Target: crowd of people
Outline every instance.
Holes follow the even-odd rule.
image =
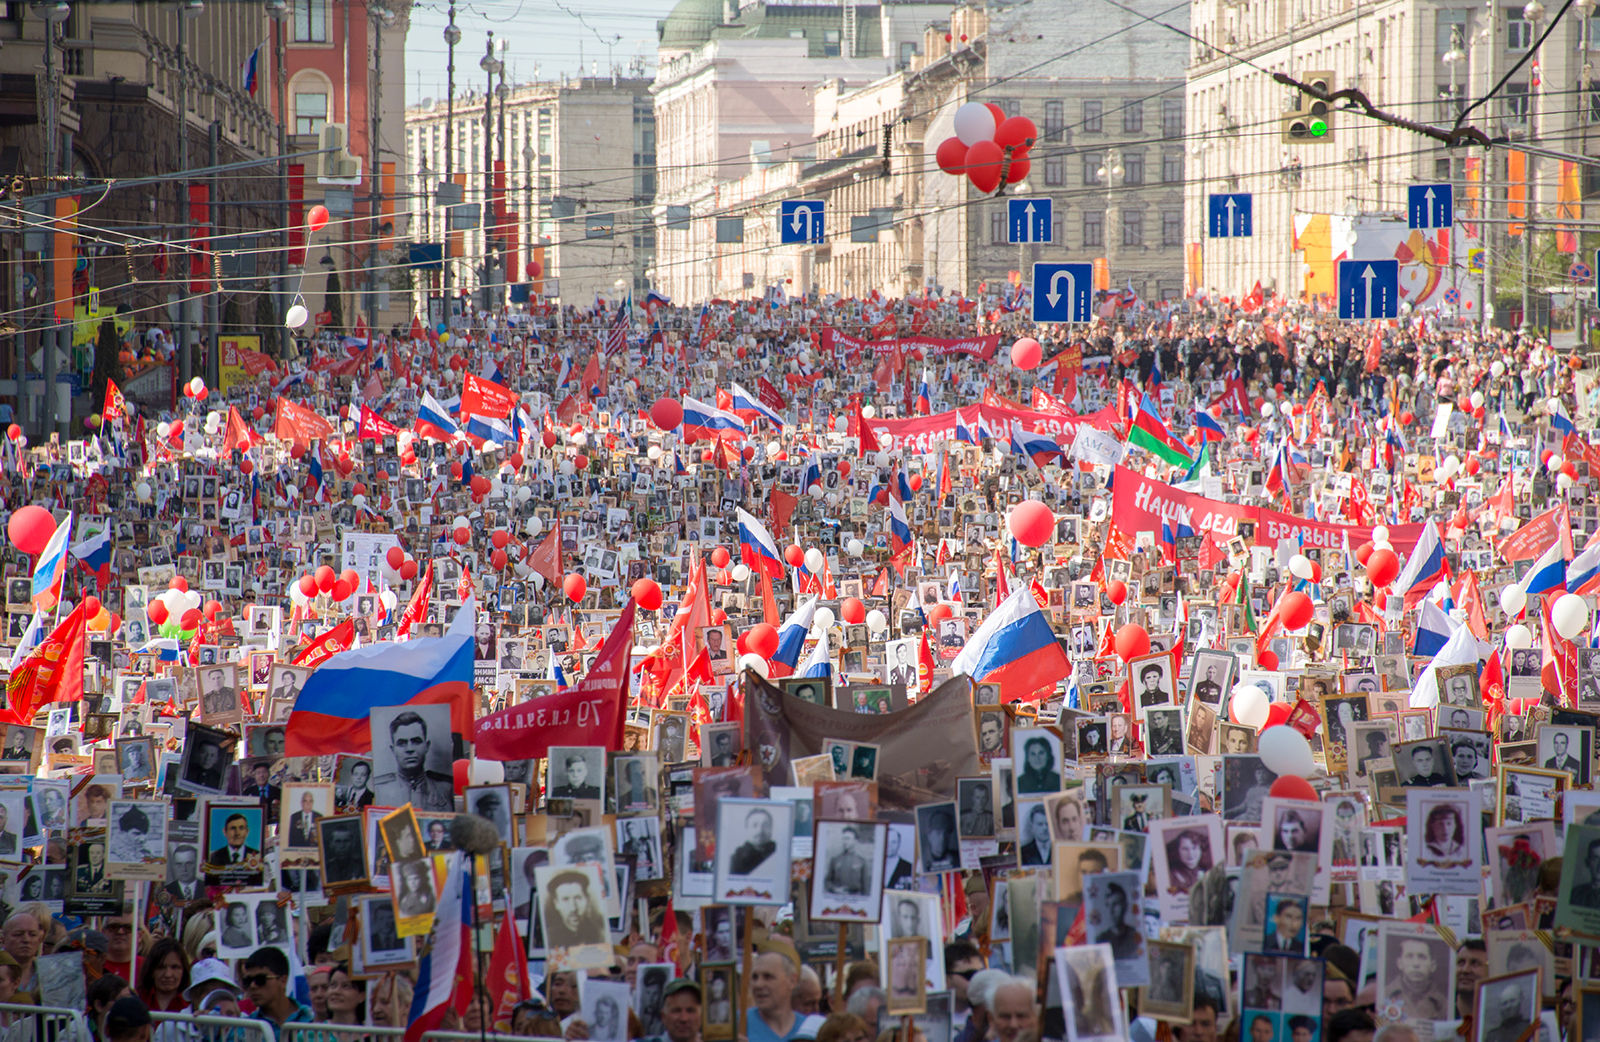
[[[15,426],[0,449],[10,681],[0,720],[0,1017],[7,1038],[250,1040],[257,1026],[323,1041],[435,1030],[613,1042],[1008,1042],[1170,1039],[1180,1042],[1501,1042],[1600,1038],[1600,796],[1594,788],[1600,703],[1597,386],[1584,360],[1535,339],[1424,320],[1356,327],[1305,306],[1204,299],[1122,309],[1088,329],[1034,326],[1014,296],[770,300],[678,307],[650,299],[465,318],[362,339],[323,336],[160,402],[130,402],[111,377],[85,438],[30,440]]]

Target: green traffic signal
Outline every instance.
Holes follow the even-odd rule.
[[[1322,137],[1326,135],[1328,131],[1328,125],[1325,119],[1319,118],[1314,118],[1310,121],[1309,130],[1312,137]]]

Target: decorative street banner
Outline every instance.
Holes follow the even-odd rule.
[[[1306,548],[1341,549],[1348,543],[1351,550],[1371,538],[1371,526],[1335,524],[1309,520],[1285,513],[1248,505],[1228,503],[1185,492],[1120,465],[1114,472],[1112,515],[1122,532],[1159,531],[1164,519],[1182,519],[1199,534],[1209,530],[1226,539],[1237,534],[1241,521],[1255,524],[1254,543],[1274,548],[1281,540],[1302,536]],[[1389,525],[1389,540],[1397,552],[1409,553],[1426,527],[1421,524]]]
[[[931,451],[940,443],[955,439],[958,415],[969,430],[974,430],[981,422],[995,439],[1008,437],[1011,422],[1018,421],[1030,432],[1049,434],[1070,446],[1078,431],[1085,426],[1104,431],[1112,431],[1117,417],[1115,408],[1109,407],[1090,414],[1078,415],[1036,411],[984,403],[933,415],[901,420],[875,418],[864,422],[887,448],[900,448],[920,452]]]
[[[825,327],[820,334],[820,344],[823,350],[833,353],[847,352],[851,362],[856,362],[864,352],[880,357],[902,357],[910,352],[919,351],[926,356],[936,356],[962,354],[990,361],[998,351],[1000,334],[958,339],[914,336],[869,341],[850,336],[830,327]]]

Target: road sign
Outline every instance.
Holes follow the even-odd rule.
[[[779,218],[780,242],[784,244],[799,243],[822,243],[824,239],[824,200],[789,200],[780,203]]]
[[[1469,272],[1475,274],[1482,274],[1485,257],[1485,250],[1481,247],[1470,247],[1467,252],[1467,263]]]
[[[1453,223],[1453,189],[1450,184],[1436,183],[1408,186],[1408,226],[1413,229],[1449,228]]]
[[[1446,304],[1453,305],[1457,305],[1461,303],[1461,296],[1458,289],[1453,287],[1445,291],[1444,298]]]
[[[1252,236],[1252,195],[1248,193],[1213,193],[1208,196],[1208,236],[1214,238]]]
[[[1052,241],[1051,233],[1053,209],[1052,199],[1046,198],[1013,198],[1008,200],[1008,241],[1013,244],[1034,243],[1047,243]]]
[[[1338,265],[1338,318],[1343,319],[1378,319],[1398,317],[1399,291],[1399,262],[1395,260],[1340,261]]]
[[[1089,263],[1056,263],[1038,262],[1033,265],[1032,291],[1033,305],[1033,321],[1038,322],[1089,322],[1092,316],[1091,305],[1093,286],[1093,265]]]
[[[1579,262],[1575,262],[1570,265],[1567,273],[1569,278],[1575,281],[1586,281],[1592,277],[1592,272],[1589,266]]]

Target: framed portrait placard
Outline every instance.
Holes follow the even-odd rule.
[[[816,826],[815,866],[810,885],[810,915],[813,920],[832,922],[876,922],[881,908],[888,826],[882,822],[834,821],[817,821]]]
[[[717,803],[714,900],[729,905],[781,905],[789,902],[790,843],[777,841],[778,837],[788,838],[792,831],[793,804],[785,801],[736,797],[725,797]]]

